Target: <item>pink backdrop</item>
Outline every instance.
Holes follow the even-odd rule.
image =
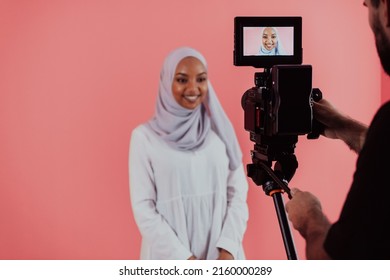
[[[382,84],[382,91],[381,89],[382,95],[382,102],[385,102],[390,100],[390,77],[387,75],[382,71],[382,80],[381,78]]]
[[[313,65],[313,85],[321,90],[339,108],[364,122],[369,122],[381,101],[381,72],[370,30],[367,21],[367,11],[358,1],[264,0],[201,0],[194,4],[180,0],[161,1],[127,0],[1,0],[0,8],[0,259],[137,259],[139,255],[140,235],[134,222],[129,201],[128,170],[128,150],[130,133],[135,126],[149,119],[154,110],[160,68],[165,55],[175,47],[188,45],[199,49],[208,60],[211,80],[237,132],[246,163],[250,162],[249,151],[253,145],[243,127],[243,112],[240,105],[241,94],[253,84],[254,67],[233,67],[233,17],[238,16],[303,16],[303,32],[304,63]],[[356,157],[343,143],[326,139],[310,140],[300,137],[296,152],[300,166],[291,184],[314,192],[323,201],[323,207],[332,221],[337,218],[353,173]],[[249,197],[250,219],[244,243],[248,259],[286,259],[285,253],[272,199],[250,181]],[[299,258],[304,259],[304,242],[294,230],[296,247]]]

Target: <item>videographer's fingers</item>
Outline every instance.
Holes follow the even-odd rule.
[[[331,126],[331,118],[329,118],[330,114],[332,117],[337,111],[330,102],[325,99],[321,99],[320,101],[316,102],[313,103],[313,112],[315,119],[327,126]]]
[[[300,192],[300,190],[296,188],[292,188],[291,190],[290,188],[288,195],[290,196],[288,196],[291,202],[291,198],[292,200],[294,196],[297,192]]]
[[[314,118],[324,126],[322,130],[321,134],[328,138],[334,139],[338,139],[339,137],[338,135],[343,126],[344,121],[345,117],[328,101],[323,99],[318,102],[314,102],[313,107]]]
[[[294,196],[297,192],[302,192],[297,188],[292,188],[290,192],[292,196],[293,198]]]

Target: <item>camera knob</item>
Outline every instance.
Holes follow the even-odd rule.
[[[312,91],[312,96],[313,100],[317,102],[321,100],[322,98],[322,93],[320,89],[318,88],[313,88]]]

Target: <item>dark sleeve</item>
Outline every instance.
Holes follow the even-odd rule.
[[[324,245],[325,249],[333,259],[390,259],[390,209],[388,200],[390,199],[390,184],[389,180],[390,170],[390,103],[386,103],[380,109],[375,116],[368,130],[365,143],[359,155],[356,168],[353,179],[352,185],[348,194],[338,221],[330,228],[329,232]]]

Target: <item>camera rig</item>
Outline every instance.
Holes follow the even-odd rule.
[[[294,153],[299,135],[307,135],[308,139],[317,139],[324,128],[313,118],[313,103],[322,99],[322,92],[317,88],[312,88],[312,65],[302,65],[302,17],[235,17],[234,54],[234,66],[252,66],[256,68],[263,68],[264,72],[256,72],[254,78],[255,86],[247,90],[241,98],[241,105],[244,111],[244,127],[250,134],[250,140],[255,143],[251,153],[252,163],[247,165],[247,176],[251,178],[256,185],[262,186],[265,193],[273,198],[288,259],[297,259],[292,238],[284,208],[283,193],[287,193],[289,198],[292,198],[288,183],[294,175],[299,164]],[[282,40],[290,46],[290,51],[282,55],[265,55],[257,51],[262,40],[266,29],[273,29],[274,47]],[[276,30],[284,31],[284,37],[278,35]],[[258,38],[254,37],[254,33]]]
[[[252,163],[247,164],[247,176],[251,178],[256,185],[262,186],[265,194],[273,198],[288,259],[297,259],[292,238],[284,208],[282,193],[286,192],[289,198],[292,198],[288,184],[294,175],[299,165],[294,152],[299,135],[307,134],[307,139],[314,139],[318,138],[323,128],[313,117],[312,109],[313,101],[319,101],[322,97],[321,91],[317,88],[311,88],[311,66],[300,65],[290,66],[283,66],[279,65],[260,73],[255,73],[255,86],[244,93],[241,100],[241,104],[244,111],[244,128],[250,132],[250,140],[255,143],[251,155]],[[287,96],[293,96],[294,92],[300,92],[299,98],[289,102]],[[280,75],[280,71],[288,72],[286,76]],[[280,84],[279,77],[285,77]],[[309,74],[310,78],[304,77]]]

